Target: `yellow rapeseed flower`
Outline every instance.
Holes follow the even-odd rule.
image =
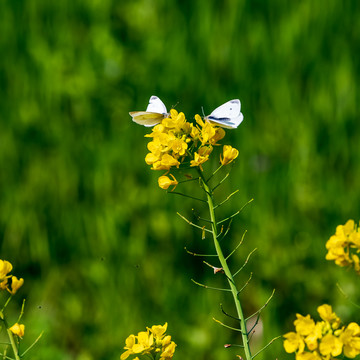
[[[25,326],[24,324],[20,324],[16,323],[11,327],[8,329],[14,334],[20,337],[21,339],[24,336]]]
[[[174,152],[172,153],[177,154],[181,156],[184,155],[188,147],[188,144],[182,139],[176,139],[176,138],[170,142],[169,143],[169,148]]]
[[[171,186],[174,185],[174,190],[178,182],[175,177],[171,174],[169,175],[174,179],[172,180],[167,176],[160,176],[158,179],[158,183],[159,187],[166,190],[167,189]]]
[[[151,152],[152,153],[148,153],[145,158],[145,162],[149,165],[151,165],[160,160],[160,154],[158,155],[155,154]]]
[[[196,152],[194,154],[194,159],[190,161],[190,166],[192,167],[199,166],[200,169],[203,170],[201,165],[208,160],[209,156],[209,155],[202,156]]]
[[[340,339],[344,346],[343,348],[344,354],[346,357],[350,358],[354,358],[358,355],[360,354],[360,327],[357,323],[353,322],[352,321],[340,335]]]
[[[16,293],[19,288],[23,285],[24,281],[25,280],[21,278],[19,279],[18,280],[16,276],[12,276],[11,279],[11,292],[9,289],[9,291],[13,296]]]
[[[176,344],[173,342],[172,342],[166,346],[163,350],[161,354],[161,359],[168,360],[172,359],[173,356],[175,351]]]
[[[325,356],[329,356],[330,355],[335,357],[340,355],[342,352],[343,343],[340,340],[340,339],[332,334],[327,334],[321,339],[320,343],[319,348],[321,354]]]
[[[203,145],[207,143],[209,143],[210,140],[215,137],[216,133],[216,130],[214,126],[208,122],[205,122],[205,123],[201,130],[200,137],[202,144]]]
[[[166,323],[163,325],[156,325],[152,326],[149,330],[154,334],[155,338],[160,339],[162,339],[167,329],[168,324]]]
[[[230,163],[239,155],[239,151],[229,145],[224,145],[223,148],[223,156],[220,155],[220,161],[222,165],[226,165]]]
[[[11,263],[5,260],[0,260],[0,282],[1,282],[6,279],[7,275],[11,272],[13,267]]]
[[[298,319],[294,321],[295,329],[296,327],[296,332],[303,336],[306,336],[313,332],[315,328],[315,323],[313,319],[311,319],[310,315],[308,315],[305,317],[299,314],[296,314],[297,318]]]
[[[305,345],[303,338],[297,333],[295,332],[290,332],[284,335],[285,340],[286,339],[283,344],[286,352],[288,353],[292,353],[297,351],[301,352],[300,353],[304,351]]]
[[[340,318],[332,311],[332,307],[330,305],[326,304],[325,304],[318,307],[317,310],[321,318],[325,321],[329,322],[331,325],[333,329],[337,329],[339,327],[340,323]]]

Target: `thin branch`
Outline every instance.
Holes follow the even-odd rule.
[[[178,192],[170,191],[166,192],[169,194],[174,194],[186,197],[192,199],[197,200],[202,202],[207,203],[205,200],[198,198],[188,195]]]
[[[215,206],[214,207],[215,210],[218,206],[219,207],[225,203],[234,195],[239,192],[239,189],[235,190],[234,192],[227,196],[227,198],[220,203]]]
[[[222,304],[220,304],[221,312],[222,310],[223,314],[233,319],[240,321],[240,318],[235,317],[225,312],[225,310],[223,308]]]
[[[27,300],[23,299],[23,301],[20,314],[18,319],[17,322],[18,323],[20,323],[22,317],[24,313],[25,301]]]
[[[189,182],[201,179],[198,177],[194,178],[189,178],[185,180],[179,181],[178,184]]]
[[[35,344],[39,341],[43,334],[43,332],[40,333],[40,334],[34,342],[24,351],[20,357],[23,357]]]
[[[349,303],[358,308],[360,308],[360,305],[359,305],[351,300],[350,301],[349,295],[347,295],[337,282],[336,286],[337,285],[339,291]]]
[[[238,296],[242,290],[243,291],[244,288],[248,285],[252,278],[253,273],[251,271],[249,279],[247,281],[244,285],[237,293]]]
[[[250,334],[251,333],[247,333],[251,335],[248,335],[248,344],[250,342],[252,338],[255,333],[255,331],[254,331]]]
[[[256,353],[252,356],[252,360],[253,359],[259,354],[263,351],[269,346],[276,340],[282,337],[281,334],[280,336],[273,338],[269,343]]]
[[[177,216],[178,215],[189,224],[193,226],[202,230],[202,231],[206,231],[212,233],[212,231],[208,229],[205,228],[193,223],[186,218],[184,216],[177,212]]]
[[[275,288],[272,293],[263,306],[254,313],[245,319],[245,321],[249,320],[251,318],[256,315],[261,313],[261,312],[268,304],[274,295],[275,291]]]
[[[242,244],[244,240],[245,235],[247,232],[247,230],[245,230],[239,243],[234,249],[225,259],[227,261],[233,254]]]
[[[10,295],[4,305],[0,312],[3,313],[5,309],[11,300],[12,299],[12,295]]]
[[[232,221],[232,219],[231,219],[228,224],[227,228],[220,241],[224,239],[228,233],[230,229]],[[218,236],[220,236],[221,233],[220,232]]]
[[[227,328],[231,330],[238,331],[238,332],[242,332],[242,330],[237,328],[234,328],[229,326],[214,318],[213,319],[214,321]]]
[[[252,250],[248,255],[244,263],[241,267],[237,272],[233,274],[233,278],[234,277],[245,267],[249,260],[251,256],[257,249],[258,248],[256,248]]]
[[[225,291],[228,292],[232,290],[228,289],[218,288],[208,286],[197,282],[193,279],[190,280],[192,281],[197,285],[201,287],[203,287],[209,289],[221,291]]]
[[[222,220],[218,222],[217,221],[217,225],[218,225],[228,220],[233,218],[239,214],[240,214],[240,213],[245,207],[246,206],[254,200],[252,199],[248,201],[248,202],[244,204],[242,208],[235,213],[230,216],[229,217]]]
[[[250,334],[255,328],[258,324],[259,319],[260,317],[260,313],[258,313],[256,320],[254,324],[251,328],[252,329],[248,330],[248,334]]]
[[[212,221],[208,219],[203,218],[196,214],[194,209],[192,209],[193,213],[197,220],[202,221],[204,221],[212,224]]]
[[[212,265],[209,263],[205,261],[203,261],[203,263],[214,270],[214,274],[215,273],[222,271],[223,271],[223,269]]]
[[[203,226],[202,231],[201,237],[203,241],[206,237],[206,230],[205,232],[206,226]]]
[[[234,347],[239,347],[244,348],[244,345],[236,344],[225,344],[224,346],[225,348]]]
[[[217,188],[226,180],[229,175],[229,171],[220,182],[212,188],[212,192],[213,191]]]
[[[184,247],[185,251],[189,254],[193,256],[206,257],[217,257],[217,255],[215,254],[200,254],[192,252],[186,249],[188,248]]]
[[[212,174],[206,181],[208,183],[211,178],[223,167],[222,163]]]
[[[7,356],[6,353],[1,353],[0,351],[0,355],[4,358],[3,359],[15,360],[12,358]]]

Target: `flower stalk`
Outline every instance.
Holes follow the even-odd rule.
[[[14,335],[10,329],[9,328],[7,321],[3,312],[4,311],[0,311],[0,318],[3,322],[6,329],[7,333],[15,359],[16,360],[20,360],[20,358],[18,348],[15,340]]]
[[[201,171],[199,169],[199,173],[201,180],[201,185],[207,196],[207,202],[210,215],[212,231],[214,246],[219,260],[223,270],[227,278],[229,285],[234,301],[238,317],[240,321],[240,326],[242,338],[246,360],[251,360],[252,358],[249,342],[248,331],[247,333],[246,323],[241,304],[239,298],[239,292],[237,288],[231,272],[228,265],[223,253],[222,249],[218,240],[217,224],[216,220],[212,190],[210,188]]]

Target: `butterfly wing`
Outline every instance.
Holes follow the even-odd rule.
[[[132,120],[138,124],[148,127],[150,127],[160,123],[164,118],[168,116],[166,107],[162,101],[156,96],[151,96],[146,111],[135,111],[129,113],[132,118]]]
[[[147,112],[151,112],[163,114],[167,114],[167,110],[166,107],[162,101],[156,96],[151,96],[149,100],[149,103],[146,110]]]
[[[215,109],[211,114],[204,118],[208,120],[217,124],[222,127],[232,129],[237,128],[243,120],[243,115],[240,111],[241,107],[240,99],[235,99],[229,101]]]
[[[148,127],[150,127],[160,123],[164,118],[164,115],[156,112],[139,111],[135,111],[129,113],[135,123]]]

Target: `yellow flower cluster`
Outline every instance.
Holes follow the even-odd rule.
[[[360,253],[360,232],[358,228],[353,220],[348,220],[345,225],[341,225],[337,226],[335,234],[330,237],[326,244],[326,247],[328,251],[326,258],[328,260],[334,260],[336,264],[342,267],[348,266],[353,267],[358,274],[360,274],[360,261],[358,253]]]
[[[138,356],[145,355],[147,358],[152,359],[168,360],[172,359],[173,355],[175,351],[176,344],[172,341],[170,335],[165,335],[167,328],[167,322],[163,325],[155,325],[150,328],[147,328],[147,331],[139,332],[137,336],[132,334],[126,339],[124,348],[126,351],[121,355],[120,359],[123,360],[127,359],[130,355],[137,356],[132,360],[139,360]]]
[[[173,168],[179,168],[180,165],[186,162],[191,167],[199,167],[202,172],[202,164],[208,160],[213,148],[225,135],[225,130],[206,120],[203,120],[199,115],[195,115],[196,125],[187,121],[183,112],[178,113],[175,109],[171,109],[169,117],[164,118],[161,123],[152,128],[152,132],[144,136],[152,138],[147,147],[149,151],[145,158],[145,162],[154,170],[164,170],[169,171]],[[220,158],[222,165],[227,165],[238,156],[239,151],[226,144],[223,150],[223,156]],[[164,175],[159,178],[158,184],[161,188],[167,189],[171,186],[175,186],[179,183],[172,174],[170,179],[168,176]]]
[[[324,304],[317,309],[322,321],[316,322],[308,315],[305,317],[297,313],[297,318],[294,322],[296,332],[290,332],[284,335],[284,347],[286,352],[291,353],[296,353],[296,360],[330,360],[342,354],[348,358],[354,358],[360,354],[360,327],[357,323],[353,322],[346,326],[340,327],[340,319],[332,310],[330,305]]]
[[[12,295],[14,295],[21,286],[23,285],[24,281],[22,278],[19,279],[15,276],[8,274],[12,271],[13,267],[11,263],[5,260],[0,260],[0,290],[7,290]]]

